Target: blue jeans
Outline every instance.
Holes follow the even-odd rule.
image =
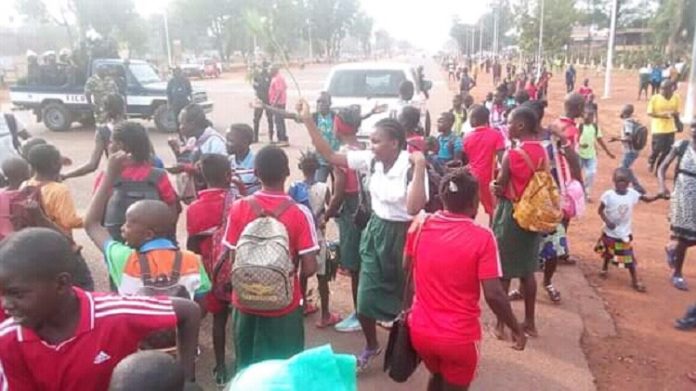
[[[588,159],[582,158],[580,160],[584,179],[585,191],[586,196],[589,197],[591,193],[592,186],[594,181],[594,178],[597,172],[597,157]]]
[[[639,157],[639,153],[636,151],[626,151],[623,156],[620,167],[624,168],[629,170],[630,174],[630,178],[633,188],[641,194],[645,194],[645,190],[640,183],[638,179],[633,172],[631,168],[633,164],[637,159]]]

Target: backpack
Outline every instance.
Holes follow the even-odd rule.
[[[12,194],[9,201],[9,218],[15,232],[25,228],[37,226],[38,224],[35,214],[34,208],[37,207],[40,209],[42,204],[41,195],[41,189],[42,185],[37,185],[35,186],[25,186]]]
[[[647,144],[648,136],[648,131],[647,127],[636,121],[632,121],[633,125],[633,130],[631,134],[631,138],[630,143],[632,148],[636,151],[640,151],[644,149]]]
[[[154,277],[150,271],[149,262],[145,253],[137,253],[143,287],[138,290],[136,294],[138,296],[160,297],[163,296],[191,299],[188,290],[184,286],[179,283],[181,271],[183,255],[181,251],[176,251],[174,261],[171,272],[169,276],[162,274]],[[175,329],[170,329],[166,330],[158,331],[152,333],[143,340],[140,345],[140,349],[146,350],[157,349],[165,349],[176,347],[176,333]]]
[[[104,225],[115,240],[120,240],[121,236],[120,230],[126,219],[126,210],[133,204],[142,200],[161,200],[157,185],[160,180],[167,173],[163,170],[152,167],[150,172],[147,178],[143,180],[127,180],[119,176],[114,183],[112,194],[108,201],[104,218]]]
[[[551,233],[555,231],[558,225],[562,220],[563,216],[563,212],[561,208],[561,201],[558,188],[550,172],[548,160],[545,159],[543,166],[535,168],[527,152],[520,148],[516,149],[529,168],[535,172],[518,201],[514,204],[513,213],[513,217],[520,227],[528,231],[543,233]],[[514,187],[510,184],[514,197]]]
[[[436,157],[432,155],[428,155],[426,158],[426,169],[428,185],[428,200],[423,209],[428,213],[433,213],[444,208],[439,193],[439,188],[441,181],[445,174],[445,168],[443,164],[438,161]],[[407,183],[411,181],[413,176],[413,167],[409,167],[407,174]]]
[[[242,308],[254,311],[276,311],[288,307],[292,302],[294,295],[294,275],[296,270],[289,247],[289,239],[287,230],[284,224],[278,218],[295,203],[291,200],[286,200],[272,211],[265,211],[253,196],[245,198],[250,205],[256,217],[243,229],[236,247],[235,259],[232,269],[231,278],[233,288],[237,295],[238,303]]]

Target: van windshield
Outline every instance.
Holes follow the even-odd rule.
[[[146,63],[131,63],[128,68],[133,76],[140,84],[146,84],[158,82],[162,81],[152,66]]]
[[[399,96],[399,87],[402,82],[406,80],[404,72],[399,70],[339,70],[334,73],[329,86],[329,93],[334,97],[383,97],[395,98]]]

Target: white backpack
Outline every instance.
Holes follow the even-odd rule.
[[[237,295],[239,305],[243,308],[258,311],[275,311],[288,307],[292,301],[295,287],[294,282],[295,265],[290,253],[288,233],[286,227],[278,218],[295,202],[289,200],[285,201],[272,211],[265,211],[253,196],[245,198],[257,217],[245,226],[241,234],[236,247],[235,258],[231,274],[232,286]]]

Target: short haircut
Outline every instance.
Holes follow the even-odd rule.
[[[140,351],[129,356],[122,360],[114,369],[110,383],[109,391],[135,391],[139,390],[158,391],[184,391],[185,377],[183,369],[179,363],[170,355],[162,352],[154,351]]]
[[[407,131],[413,131],[417,129],[420,121],[420,116],[421,114],[419,109],[410,105],[406,105],[398,115],[398,121],[403,127]]]
[[[401,123],[391,118],[385,118],[375,123],[375,129],[382,132],[389,138],[398,142],[400,149],[406,149],[406,133]]]
[[[64,235],[52,229],[35,227],[29,227],[11,234],[0,242],[0,267],[6,267],[19,273],[24,277],[31,279],[51,280],[61,273],[74,273],[76,266],[71,244]]]
[[[225,184],[229,177],[231,170],[230,164],[226,156],[218,154],[203,154],[200,159],[201,172],[205,180],[208,185],[218,185]]]
[[[289,175],[289,163],[287,154],[280,148],[276,146],[270,145],[264,147],[257,152],[255,159],[255,170],[256,174],[263,184],[272,185],[276,185],[282,183]]]
[[[318,99],[317,97],[317,102],[320,100],[327,100],[329,104],[329,106],[332,102],[332,97],[330,93],[326,91],[321,91],[323,92],[320,92]]]
[[[249,145],[254,142],[254,132],[252,128],[248,124],[242,123],[236,123],[229,126],[229,132],[234,132],[240,134],[245,142]]]
[[[482,105],[475,105],[470,109],[471,115],[470,113],[471,125],[475,127],[484,125],[489,123],[490,113],[486,107]]]
[[[411,81],[405,80],[400,84],[399,89],[399,95],[406,100],[411,100],[413,97],[415,92],[415,88],[413,83]]]
[[[444,205],[445,209],[451,212],[458,213],[462,213],[474,207],[474,202],[479,190],[479,184],[476,178],[472,175],[468,169],[463,167],[454,169],[445,175],[440,182],[439,193]]]
[[[29,151],[28,161],[36,172],[43,175],[48,175],[55,174],[55,170],[60,169],[61,155],[57,148],[55,146],[48,144],[39,144],[32,147]]]
[[[522,104],[530,100],[530,97],[526,90],[520,90],[515,93],[515,100],[517,104]]]
[[[39,137],[32,137],[24,143],[23,144],[21,148],[21,154],[26,158],[28,158],[30,150],[34,147],[38,145],[41,145],[49,143],[44,139]]]
[[[299,163],[299,167],[303,172],[308,171],[315,171],[319,168],[320,164],[318,155],[312,151],[305,151],[307,152],[302,152],[300,158]]]
[[[621,175],[625,177],[629,180],[630,180],[631,176],[631,170],[628,168],[623,167],[619,167],[614,170],[612,177],[612,181],[613,180],[617,177],[615,176]]]
[[[149,137],[146,129],[140,124],[129,120],[118,125],[114,130],[112,136],[113,140],[117,141],[123,144],[125,152],[130,153],[133,159],[137,162],[142,163],[150,160],[151,154],[151,149]]]
[[[519,106],[521,107],[525,107],[530,109],[534,111],[535,115],[536,114],[539,121],[540,123],[543,118],[545,114],[545,105],[543,101],[533,100],[532,101],[528,101],[521,105]]]
[[[112,117],[120,116],[124,115],[125,105],[124,100],[120,94],[111,94],[107,95],[104,101],[104,107],[107,114]]]
[[[0,168],[2,170],[2,174],[9,180],[13,182],[27,180],[31,175],[31,169],[29,163],[24,159],[20,157],[16,156],[11,156],[2,161]]]
[[[442,112],[440,116],[448,121],[453,122],[455,122],[455,118],[454,114],[448,111],[446,112]]]
[[[621,113],[621,117],[624,118],[632,116],[634,113],[634,107],[632,104],[628,104],[624,106]]]
[[[511,121],[515,119],[519,119],[523,124],[526,132],[532,134],[538,134],[538,128],[539,120],[537,115],[533,109],[524,105],[519,107],[512,111],[510,115]]]
[[[185,121],[192,124],[197,128],[202,129],[208,127],[209,125],[204,109],[199,105],[195,103],[191,103],[184,107],[182,111],[184,114]]]

